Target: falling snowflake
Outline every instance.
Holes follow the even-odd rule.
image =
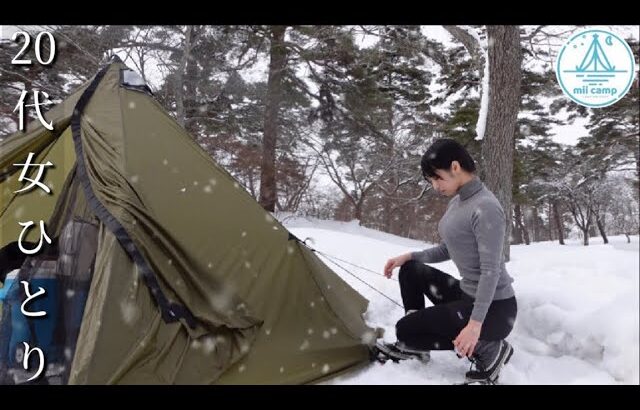
[[[287,252],[289,255],[293,254],[295,250],[293,246],[289,245],[287,247]]]
[[[337,335],[337,328],[333,327],[330,330],[331,334],[335,335],[336,333]]]
[[[280,367],[280,371],[279,369],[280,373],[284,373],[284,367]]]
[[[376,342],[377,337],[376,333],[374,331],[368,330],[370,331],[366,331],[361,337],[361,340],[363,344],[367,345],[371,345]]]
[[[275,222],[273,217],[270,213],[266,213],[265,216],[265,218],[266,222],[271,223]]]
[[[313,308],[315,306],[315,302],[311,301],[310,303],[310,307]]]
[[[439,294],[439,290],[438,287],[432,284],[429,287],[430,292],[434,297],[438,299],[442,299],[443,298],[442,295]]]
[[[307,331],[308,335],[312,335],[314,332],[312,328],[309,328]]]
[[[330,365],[325,363],[322,368],[322,373],[325,374],[329,372],[330,370]]]
[[[168,259],[167,263],[169,264],[167,265],[172,265],[173,261],[172,263],[172,259]]]
[[[217,180],[213,178],[212,177],[209,181],[210,185],[213,187],[217,184]]]
[[[75,291],[72,289],[68,289],[66,292],[66,297],[69,299],[73,298],[75,294]]]
[[[169,162],[167,161],[169,160],[165,159],[163,161],[163,165],[167,166]]]
[[[186,193],[186,187],[184,187],[180,189],[180,192],[184,193],[185,191]]]
[[[243,344],[242,344],[240,349],[241,353],[246,354],[249,350],[249,345],[245,343]]]
[[[210,304],[215,310],[220,311],[228,310],[230,307],[229,305],[231,301],[231,291],[228,289],[224,289],[214,294],[210,299]]]
[[[236,182],[235,181],[233,185],[234,187],[234,188],[238,189],[240,187],[238,183]]]
[[[238,369],[240,373],[244,372],[246,368],[247,367],[243,364],[241,365],[240,365]]]
[[[212,192],[212,189],[210,185],[206,185],[203,187],[203,191],[208,194]]]
[[[216,347],[217,341],[214,337],[206,337],[203,343],[203,347],[206,354],[210,354],[214,351]]]
[[[135,109],[136,107],[136,106],[135,102],[131,101],[128,105],[129,109]]]
[[[247,232],[245,231],[244,230],[241,234],[241,238],[242,236],[243,238],[247,236]]]
[[[24,214],[24,208],[22,205],[15,210],[14,215],[15,219],[17,220],[21,219]]]
[[[248,269],[252,268],[251,267],[251,263],[249,261],[245,261],[244,266]]]
[[[312,368],[315,368],[316,367],[316,363],[314,361],[312,364]]]
[[[331,335],[329,331],[325,330],[324,332],[323,330],[323,338],[328,339]]]
[[[72,349],[67,347],[67,348],[64,349],[64,354],[65,358],[69,361],[71,361],[73,357],[73,353]]]
[[[265,333],[268,337],[270,335],[271,331],[271,329],[265,329]]]
[[[207,266],[208,266],[209,269],[211,269],[213,265],[212,264],[210,261]]]
[[[193,184],[194,186],[198,186],[198,181],[194,181]]]
[[[130,177],[131,182],[135,184],[138,183],[139,179],[139,176],[138,175],[134,175]]]
[[[140,315],[140,311],[134,302],[130,300],[123,300],[120,305],[122,317],[125,323],[130,326],[133,326],[138,319],[139,315]]]
[[[307,349],[310,345],[309,341],[306,339],[305,339],[299,348],[299,350],[303,351]]]

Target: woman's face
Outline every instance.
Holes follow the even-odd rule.
[[[469,180],[471,176],[467,172],[463,171],[461,167],[457,161],[453,161],[450,170],[438,169],[436,171],[436,177],[429,177],[428,180],[436,191],[445,196],[450,197],[455,196],[462,185]]]
[[[445,196],[450,197],[454,196],[457,192],[459,185],[458,179],[450,172],[443,170],[436,170],[437,177],[433,178],[428,178],[428,180],[436,191]]]

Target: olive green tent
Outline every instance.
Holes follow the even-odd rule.
[[[369,345],[380,335],[363,321],[368,302],[325,265],[316,254],[272,217],[165,112],[131,70],[116,58],[67,99],[46,113],[46,119],[53,122],[54,130],[49,132],[38,120],[0,143],[0,259],[4,261],[0,274],[21,266],[20,275],[25,269],[24,253],[16,250],[23,228],[18,222],[35,221],[22,243],[34,248],[40,241],[39,220],[45,221],[47,235],[59,249],[45,252],[57,275],[69,267],[91,278],[74,349],[69,357],[68,384],[150,383],[227,384],[311,383],[330,377],[369,362]],[[51,195],[38,188],[16,194],[26,184],[18,179],[29,153],[34,153],[32,164],[52,163],[40,181],[51,187]],[[75,236],[76,248],[62,252],[66,238]],[[48,312],[51,320],[60,320],[61,313]],[[94,226],[94,239],[83,226]],[[9,315],[3,315],[3,327],[8,328]],[[39,255],[28,258],[36,265]],[[32,166],[32,180],[38,169]]]

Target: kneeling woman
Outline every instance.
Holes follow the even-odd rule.
[[[463,146],[451,139],[439,139],[422,156],[421,166],[423,175],[439,193],[452,198],[437,228],[442,240],[441,245],[418,252],[411,252],[389,259],[384,268],[384,275],[390,278],[394,268],[400,267],[399,280],[406,315],[396,323],[396,335],[398,340],[395,344],[380,346],[389,354],[401,358],[417,355],[424,358],[430,350],[455,350],[460,357],[467,356],[476,367],[465,374],[468,382],[494,382],[498,379],[501,368],[507,363],[513,353],[513,348],[505,339],[513,328],[517,311],[516,298],[511,284],[513,280],[506,270],[503,254],[506,218],[502,206],[475,174],[475,162]],[[441,262],[452,259],[460,273],[461,281],[424,263]],[[435,305],[425,308],[425,296]]]

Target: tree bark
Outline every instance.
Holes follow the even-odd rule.
[[[362,225],[362,212],[363,202],[363,198],[361,198],[361,199],[354,203],[354,218],[358,220],[359,221],[359,225]]]
[[[286,26],[272,26],[271,30],[270,59],[264,122],[264,132],[262,150],[262,156],[260,190],[260,197],[259,202],[262,207],[268,211],[273,212],[275,208],[277,192],[275,165],[276,153],[276,148],[278,136],[278,112],[282,97],[282,80],[286,62],[286,52],[284,41]]]
[[[605,230],[604,224],[602,220],[605,217],[602,215],[596,215],[595,217],[597,226],[600,233],[603,239],[605,245],[609,243]]]
[[[184,127],[185,123],[184,90],[184,77],[191,50],[191,38],[193,27],[194,26],[188,25],[185,31],[185,36],[182,56],[180,60],[180,63],[175,75],[175,88],[176,112],[177,122]]]
[[[548,237],[549,242],[554,240],[553,233],[553,225],[552,206],[550,200],[548,203],[547,215],[548,221],[547,219]]]
[[[505,213],[506,223],[505,239],[503,249],[505,261],[510,260],[510,245],[509,241],[511,228],[511,209],[514,141],[516,122],[520,104],[521,69],[522,57],[518,26],[491,26],[487,26],[488,44],[489,84],[489,102],[486,128],[482,150],[485,173],[485,182],[487,186],[495,195],[501,204]]]
[[[515,232],[514,232],[516,243],[520,244],[524,242],[524,238],[525,228],[523,224],[522,219],[521,205],[517,202],[514,207],[515,228]],[[526,245],[529,244],[527,239]]]
[[[555,220],[556,228],[558,232],[559,243],[564,246],[564,234],[563,229],[564,229],[559,211],[558,206],[556,202],[553,202],[552,205],[554,220]]]
[[[583,235],[583,244],[584,246],[588,246],[589,244],[589,230],[588,228],[586,229],[582,229]]]
[[[534,204],[532,208],[532,215],[533,237],[533,241],[536,242],[540,241],[539,219],[538,208],[537,210],[537,205]]]

